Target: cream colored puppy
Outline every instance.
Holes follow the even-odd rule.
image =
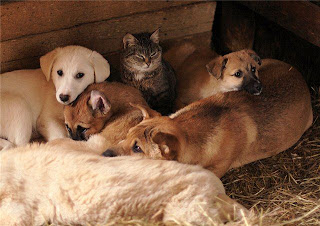
[[[60,225],[101,225],[117,218],[128,218],[132,217],[141,219],[190,224],[204,225],[214,222],[219,223],[227,221],[228,217],[240,219],[242,215],[247,217],[248,211],[243,207],[225,195],[224,187],[219,179],[212,173],[199,166],[186,165],[174,161],[152,160],[133,157],[106,158],[87,152],[81,148],[68,150],[57,145],[52,145],[48,143],[40,145],[36,144],[0,152],[0,222],[4,225],[42,225],[48,222]]]
[[[104,81],[110,74],[109,62],[96,52],[80,46],[66,46],[68,47],[58,48],[41,57],[40,60],[41,69],[31,70],[19,70],[2,74],[0,76],[0,150],[9,148],[16,145],[23,145],[29,142],[32,136],[36,130],[48,140],[52,140],[58,138],[66,137],[66,132],[64,127],[63,108],[63,104],[68,104],[75,100],[80,93],[91,83]]]

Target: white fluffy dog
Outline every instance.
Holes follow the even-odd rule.
[[[48,53],[40,58],[41,69],[31,70],[19,70],[2,74],[0,76],[0,139],[0,150],[9,148],[15,145],[23,145],[29,142],[32,136],[32,131],[37,131],[48,140],[52,140],[58,138],[66,137],[66,131],[64,127],[63,108],[63,104],[68,104],[75,100],[80,93],[90,84],[103,81],[110,76],[110,67],[108,61],[103,56],[96,52],[81,46],[67,46],[62,48],[58,48]]]
[[[248,211],[224,194],[225,192],[221,182],[215,175],[199,166],[186,165],[173,161],[154,160],[129,157],[106,158],[81,150],[65,150],[58,145],[54,145],[46,144],[26,146],[0,152],[0,222],[5,225],[40,225],[50,222],[54,224],[73,225],[94,225],[106,223],[119,218],[123,219],[132,217],[149,220],[160,220],[164,222],[188,223],[205,225],[214,222],[221,222],[227,220],[226,215],[238,216]]]

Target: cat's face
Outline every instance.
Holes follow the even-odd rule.
[[[161,62],[162,56],[162,50],[159,44],[159,30],[157,30],[151,34],[147,33],[143,33],[135,35],[129,34],[129,33],[124,36],[123,41],[124,48],[123,50],[122,63],[126,66],[136,70],[145,71],[149,71],[154,69],[158,67]]]

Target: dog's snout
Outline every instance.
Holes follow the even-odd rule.
[[[262,86],[260,81],[258,81],[254,83],[254,87],[259,93],[262,89]]]
[[[70,96],[68,95],[60,94],[59,97],[62,102],[67,102],[69,100]]]
[[[107,149],[102,155],[106,157],[116,157],[117,156],[115,152],[113,150],[109,149]]]

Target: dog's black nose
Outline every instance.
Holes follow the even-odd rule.
[[[262,88],[262,86],[260,82],[255,82],[257,83],[253,83],[255,84],[253,85],[255,90],[258,92],[261,92]]]
[[[65,102],[69,100],[70,96],[68,95],[60,94],[59,97],[62,102]]]
[[[115,152],[109,149],[107,149],[102,155],[106,157],[115,157],[118,156],[114,153]]]

